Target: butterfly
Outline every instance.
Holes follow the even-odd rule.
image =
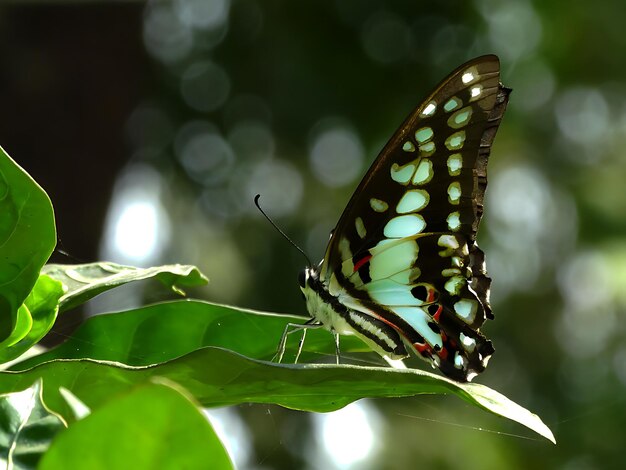
[[[484,370],[494,350],[492,344],[479,330],[485,320],[494,318],[489,303],[490,279],[487,275],[483,253],[475,241],[483,210],[487,163],[493,141],[507,104],[510,90],[501,85],[499,58],[494,55],[485,55],[469,61],[452,72],[408,117],[384,147],[354,193],[331,235],[323,260],[316,266],[308,266],[299,274],[299,282],[311,318],[306,324],[291,324],[292,330],[324,327],[334,334],[339,358],[339,334],[354,334],[390,362],[408,357],[412,353],[424,359],[448,377],[461,382],[468,381]],[[279,347],[280,361],[290,331],[286,330]]]

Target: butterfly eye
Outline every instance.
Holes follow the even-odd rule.
[[[303,270],[298,273],[298,281],[301,288],[305,288],[306,286],[306,277],[307,279],[306,269]]]

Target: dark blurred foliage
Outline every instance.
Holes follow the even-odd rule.
[[[481,413],[449,397],[377,401],[363,404],[374,432],[372,453],[353,468],[531,468],[590,469],[623,468],[626,419],[626,332],[623,326],[626,301],[626,159],[622,152],[626,133],[626,37],[623,33],[626,5],[621,2],[439,1],[341,1],[179,0],[171,2],[52,2],[8,3],[0,5],[0,103],[0,144],[44,186],[55,203],[62,249],[78,260],[105,258],[135,264],[181,262],[199,265],[213,281],[198,297],[260,309],[304,314],[295,276],[305,261],[258,214],[251,200],[257,192],[265,209],[313,258],[321,257],[328,234],[368,165],[404,117],[441,78],[468,58],[491,52],[501,57],[503,83],[515,89],[492,153],[486,213],[479,237],[494,281],[492,296],[496,320],[483,328],[498,350],[481,380],[538,413],[555,432],[558,446],[551,446],[513,424]],[[233,439],[243,468],[330,468],[318,417],[265,406],[252,406],[218,414],[227,434]],[[366,447],[364,440],[343,445]]]

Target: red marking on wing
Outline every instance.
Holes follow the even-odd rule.
[[[442,305],[439,305],[437,311],[433,316],[433,319],[437,322],[439,322],[439,319],[441,314],[443,310],[443,309]]]
[[[372,312],[377,319],[381,321],[395,329],[397,331],[404,336],[405,336],[402,331],[398,328],[398,326],[393,323],[385,318],[378,315],[374,312]]]
[[[429,289],[427,295],[427,302],[429,303],[434,301],[436,297],[435,295],[436,291],[433,289]]]
[[[355,272],[357,271],[372,258],[372,255],[366,255],[366,256],[362,258],[354,264],[354,267],[353,272]]]
[[[432,355],[433,349],[428,343],[412,343],[412,345],[417,352],[424,357],[432,359]],[[383,322],[392,327],[401,335],[405,338],[408,339],[408,338],[404,331],[396,325],[390,321],[385,318],[375,314],[375,312],[372,312],[376,318]],[[438,351],[437,354],[443,359],[447,358],[448,353],[443,347],[442,351]],[[441,331],[441,335],[444,342],[445,342],[446,338],[445,332]],[[438,314],[440,314],[443,309],[440,305],[439,307]]]
[[[425,343],[424,344],[418,343],[413,343],[414,348],[421,354],[422,354],[426,351],[428,351],[431,349],[429,345]]]

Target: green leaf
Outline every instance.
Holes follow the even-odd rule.
[[[21,373],[0,373],[0,391],[18,388],[22,382],[41,376],[51,388],[46,402],[69,420],[71,416],[64,401],[59,398],[57,390],[62,386],[84,399],[87,406],[93,409],[114,394],[121,393],[133,384],[139,384],[154,376],[165,377],[183,385],[206,407],[233,405],[247,402],[272,403],[299,410],[324,412],[338,409],[363,397],[401,397],[422,394],[455,394],[466,401],[491,412],[518,422],[554,442],[552,434],[539,418],[497,392],[479,384],[461,384],[430,373],[414,369],[399,370],[390,368],[316,364],[308,365],[287,365],[254,360],[224,349],[205,348],[173,360],[151,367],[133,367],[115,363],[86,360],[67,360],[47,362]]]
[[[15,317],[15,323],[9,336],[5,340],[0,343],[0,355],[10,355],[6,353],[7,349],[14,345],[27,336],[33,325],[33,319],[30,311],[26,305],[21,305],[18,309],[17,314]]]
[[[11,337],[6,346],[19,341],[28,331],[28,311],[20,307],[36,282],[41,268],[48,259],[56,243],[56,237],[53,208],[50,201],[43,189],[0,148],[0,341],[4,341]]]
[[[85,468],[90,470],[131,468],[136,469],[174,469],[193,468],[234,469],[229,457],[206,417],[176,385],[161,381],[130,389],[122,396],[110,401],[87,417],[73,425],[56,439],[42,460],[39,469],[44,470],[75,468]]]
[[[12,335],[0,347],[0,363],[8,362],[20,356],[43,338],[54,324],[58,311],[59,300],[63,293],[63,287],[61,283],[45,275],[41,275],[23,305],[19,309],[18,318],[21,313],[28,316],[28,328],[15,328]],[[18,337],[17,332],[21,332]]]
[[[44,374],[58,386],[64,386],[80,397],[90,393],[86,405],[92,408],[108,396],[123,390],[132,383],[139,383],[155,375],[168,377],[186,387],[206,406],[220,406],[245,402],[275,403],[293,408],[311,411],[331,411],[363,397],[383,397],[406,396],[427,393],[453,393],[475,405],[521,423],[549,439],[554,439],[540,419],[496,392],[478,384],[460,384],[436,375],[414,369],[400,370],[386,368],[326,365],[279,365],[251,358],[270,360],[273,356],[285,326],[299,318],[246,310],[203,302],[177,301],[152,306],[132,311],[91,317],[68,342],[46,353],[14,365],[12,369],[25,371],[10,378],[0,375],[0,390],[22,380],[21,376]],[[334,355],[334,341],[327,331],[314,330],[308,334],[303,358],[310,361],[320,353]],[[342,341],[342,352],[367,351],[367,347],[354,337],[344,337]],[[59,409],[68,420],[72,419],[64,401],[59,401]],[[111,362],[99,364],[87,361],[66,361],[72,359],[88,358]],[[150,367],[126,368],[121,363]],[[290,344],[292,352],[296,347],[297,337]],[[226,350],[237,350],[246,357]],[[56,359],[65,359],[61,362],[48,362]]]
[[[307,318],[267,313],[192,300],[181,300],[162,303],[130,311],[91,317],[64,343],[49,351],[21,362],[12,366],[11,370],[23,370],[44,362],[56,359],[79,359],[86,358],[118,362],[130,365],[152,365],[170,360],[206,346],[217,346],[233,350],[252,358],[272,360],[287,322],[303,322]],[[328,331],[316,330],[308,333],[302,360],[311,362],[320,355],[335,355],[335,346]],[[370,352],[369,348],[356,337],[342,337],[342,352],[346,354],[353,352]],[[286,357],[286,362],[292,359],[297,346],[298,337],[293,337],[288,345],[291,355]]]
[[[0,397],[0,464],[3,468],[22,469],[34,469],[55,435],[67,426],[61,418],[47,409],[41,397],[42,385],[41,380],[37,380],[32,386],[22,391],[5,394]]]
[[[60,311],[65,311],[83,303],[101,293],[127,283],[146,279],[154,277],[180,294],[185,295],[181,287],[199,286],[206,283],[207,279],[195,266],[181,265],[177,264],[146,268],[131,267],[108,262],[88,263],[90,264],[71,265],[49,264],[44,267],[42,272],[63,283],[66,290],[65,294],[61,299]]]

